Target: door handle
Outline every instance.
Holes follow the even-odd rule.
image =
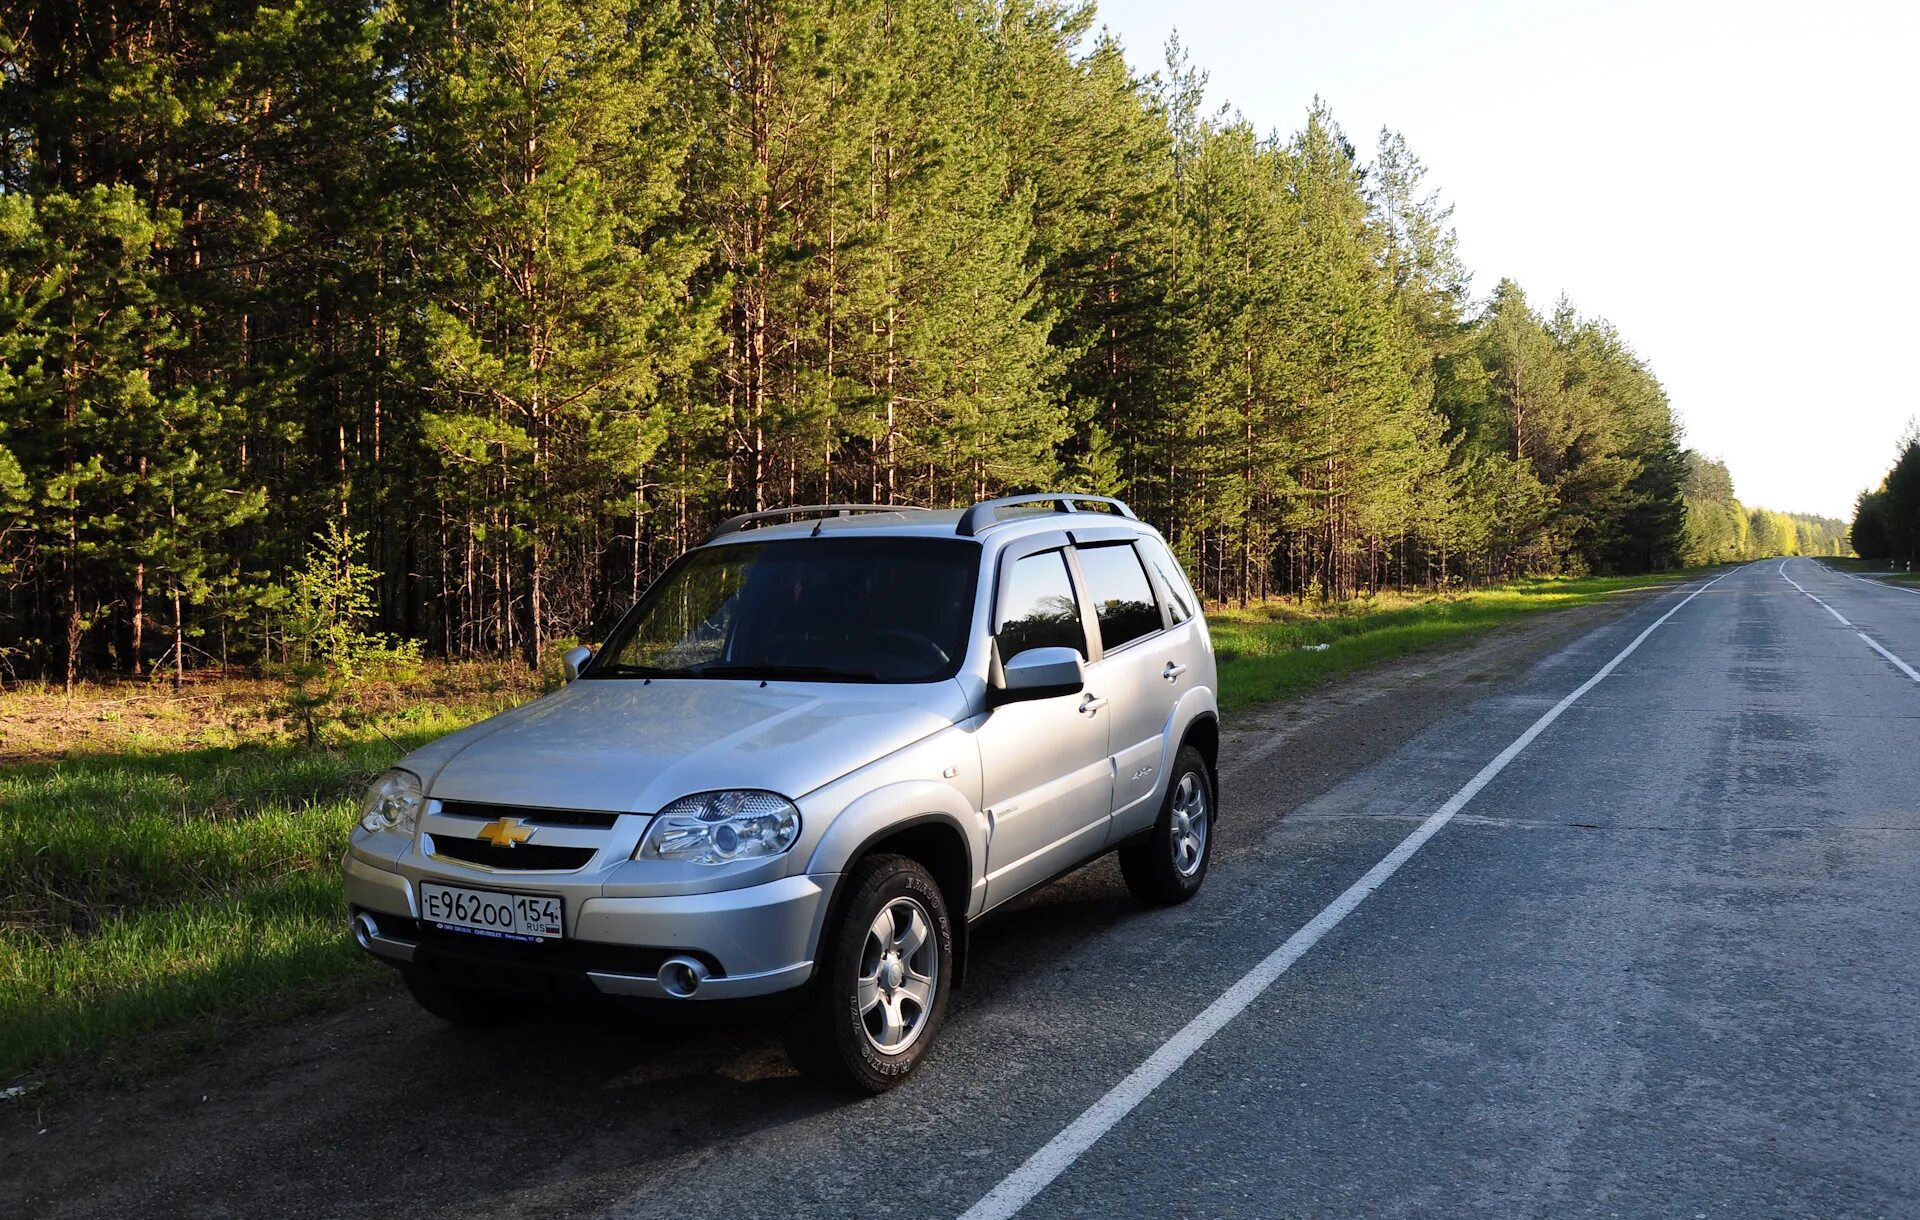
[[[1088,693],[1083,699],[1078,710],[1083,713],[1090,715],[1094,714],[1108,703],[1108,699]]]
[[[1162,677],[1170,682],[1176,681],[1187,669],[1187,665],[1169,661],[1163,670]]]

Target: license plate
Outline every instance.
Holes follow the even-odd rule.
[[[423,881],[418,889],[425,919],[442,929],[503,939],[539,942],[563,937],[562,900],[556,896],[474,890]]]

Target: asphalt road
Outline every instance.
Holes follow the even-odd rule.
[[[1021,1216],[1447,1215],[1920,1216],[1920,679],[1920,597],[1795,560],[1753,564],[1693,586],[1390,670],[1308,704],[1255,715],[1227,748],[1221,849],[1202,897],[1173,911],[1135,908],[1108,863],[1054,886],[982,936],[971,979],[924,1074],[889,1096],[851,1103],[800,1083],[765,1030],[650,1032],[575,1020],[480,1037],[435,1028],[398,1000],[257,1038],[217,1065],[132,1096],[81,1101],[0,1127],[0,1214],[256,1215],[935,1216],[1002,1214],[1029,1194]],[[1150,1089],[1126,1084],[1143,1063],[1168,1064],[1168,1042],[1187,1051]],[[1280,973],[1272,955],[1306,928],[1321,934]],[[1188,1023],[1226,994],[1228,1017],[1202,1039]],[[1399,850],[1397,870],[1355,901],[1353,886]],[[1569,706],[1563,701],[1617,657],[1617,665]]]

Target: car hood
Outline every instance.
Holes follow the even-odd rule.
[[[718,680],[587,679],[429,744],[401,764],[421,775],[431,798],[511,805],[649,813],[689,793],[725,788],[765,789],[795,798],[966,717],[965,696],[956,682],[896,686]]]

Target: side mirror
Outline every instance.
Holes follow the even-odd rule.
[[[1078,693],[1084,688],[1084,671],[1082,658],[1076,649],[1055,646],[1027,649],[1004,663],[1002,680],[988,691],[990,702],[995,706],[1006,703],[1050,698]]]
[[[574,646],[562,655],[561,664],[565,680],[570,683],[579,677],[581,669],[593,657],[593,650],[585,646]]]

